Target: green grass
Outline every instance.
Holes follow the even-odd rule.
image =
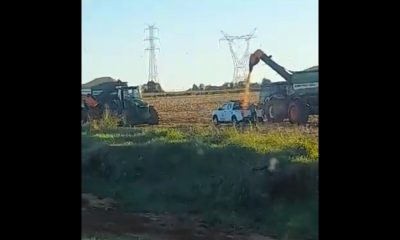
[[[307,237],[317,238],[318,221],[317,196],[318,154],[318,137],[297,127],[260,129],[222,128],[189,128],[180,129],[166,128],[147,129],[139,128],[115,128],[92,130],[84,130],[82,137],[83,171],[83,192],[90,192],[103,197],[111,197],[121,203],[121,207],[127,211],[144,211],[161,212],[165,211],[179,213],[187,212],[200,213],[210,222],[224,226],[245,226],[263,233],[273,233],[282,237],[288,234],[293,238],[303,239]],[[258,168],[266,166],[271,170],[254,171]],[[271,167],[272,158],[277,163]]]
[[[92,119],[90,120],[89,131],[105,131],[117,128],[119,124],[120,120],[120,119],[116,117],[111,114],[107,106],[104,110],[102,115],[101,118],[97,119]]]
[[[269,153],[278,152],[284,150],[294,150],[298,155],[302,155],[302,161],[317,161],[319,156],[318,151],[318,138],[312,135],[306,134],[297,129],[293,130],[271,130],[267,132],[261,133],[256,129],[244,131],[240,131],[233,128],[228,128],[220,130],[215,128],[190,128],[182,130],[170,128],[162,129],[146,130],[135,128],[126,128],[124,129],[103,131],[93,131],[93,137],[109,144],[129,144],[133,145],[138,144],[169,143],[174,143],[193,142],[204,143],[212,147],[236,146],[249,149],[258,153]]]

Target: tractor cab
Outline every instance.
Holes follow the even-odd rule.
[[[113,110],[114,110],[120,114],[122,110],[133,106],[142,107],[148,107],[141,99],[141,94],[139,86],[128,86],[127,82],[117,81],[115,82],[108,82],[100,84],[94,87],[92,87],[91,92],[92,96],[96,98],[100,104],[104,105],[106,104]]]
[[[128,87],[124,86],[119,86],[115,88],[118,90],[118,96],[121,100],[134,99],[140,99],[142,98],[140,90],[141,89],[137,86],[132,86]]]
[[[124,86],[118,86],[120,87],[116,87],[116,92],[117,90],[118,97],[122,103],[122,108],[125,109],[125,108],[134,106],[140,108],[148,108],[148,104],[143,101],[142,98],[140,90],[141,89],[137,86],[128,86],[130,87]]]

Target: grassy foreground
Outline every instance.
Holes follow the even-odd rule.
[[[200,214],[212,225],[244,227],[256,232],[294,239],[317,239],[318,219],[318,180],[318,137],[302,130],[297,127],[260,129],[254,128],[243,130],[232,128],[220,128],[211,127],[207,128],[153,129],[135,128],[82,129],[82,160],[83,190],[103,197],[111,197],[120,203],[120,207],[126,211],[170,212],[177,214],[189,213]]]

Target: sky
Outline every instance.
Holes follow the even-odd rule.
[[[233,75],[233,62],[227,41],[218,41],[223,37],[221,30],[230,35],[238,36],[248,34],[256,28],[255,38],[250,40],[250,53],[260,48],[286,69],[295,71],[318,65],[318,0],[82,0],[82,84],[97,78],[107,76],[124,81],[133,86],[145,84],[148,79],[148,55],[145,28],[153,24],[159,29],[156,44],[160,49],[156,54],[159,81],[163,89],[169,91],[188,90],[193,84],[218,85],[232,81]],[[251,82],[260,82],[264,77],[274,81],[283,81],[281,77],[266,65],[258,64],[253,70]],[[236,42],[237,46],[244,48],[246,42]],[[241,56],[244,52],[239,49],[236,53]]]

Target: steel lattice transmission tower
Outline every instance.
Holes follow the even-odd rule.
[[[233,79],[232,81],[235,86],[239,81],[243,81],[246,79],[248,72],[248,63],[250,55],[249,51],[249,47],[250,39],[255,38],[254,34],[255,34],[256,29],[254,29],[252,33],[246,35],[238,36],[232,36],[228,35],[222,31],[220,32],[225,36],[219,40],[221,41],[225,39],[228,43],[229,47],[232,57],[234,66]],[[237,41],[245,41],[246,45],[245,49],[242,56],[239,58],[238,54],[235,52],[238,52],[234,49],[234,45],[237,46]]]
[[[151,82],[158,83],[158,75],[156,59],[156,55],[155,51],[160,49],[155,46],[155,40],[158,40],[159,38],[155,36],[155,30],[157,30],[157,35],[158,33],[158,28],[157,28],[153,25],[149,25],[145,30],[145,32],[148,31],[148,35],[146,39],[144,40],[149,42],[149,47],[144,50],[149,51],[149,69],[148,82]]]

